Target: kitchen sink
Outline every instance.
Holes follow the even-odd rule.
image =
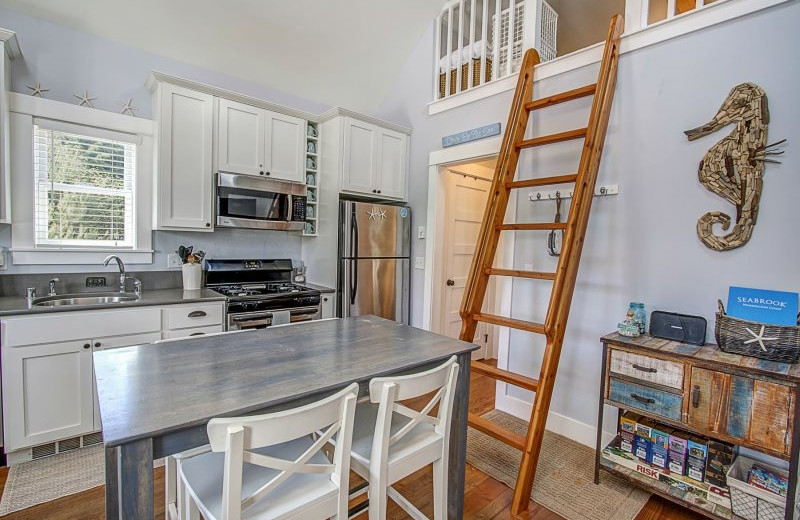
[[[35,298],[32,302],[32,306],[39,307],[81,306],[94,305],[100,305],[131,302],[139,300],[140,296],[134,293],[108,292],[90,293],[68,294]]]

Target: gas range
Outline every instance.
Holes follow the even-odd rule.
[[[277,323],[309,321],[320,317],[320,292],[292,282],[292,260],[230,260],[208,259],[206,263],[206,286],[227,297],[228,330],[235,330],[266,327]]]

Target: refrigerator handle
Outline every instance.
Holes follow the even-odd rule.
[[[350,266],[350,305],[354,305],[355,303],[357,289],[358,287],[356,257],[359,250],[358,245],[359,237],[356,210],[356,206],[354,203],[351,207],[351,249],[352,247]]]

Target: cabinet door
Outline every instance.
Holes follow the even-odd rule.
[[[12,451],[65,438],[82,435],[94,430],[92,354],[91,342],[87,340],[19,347],[4,348],[2,354],[3,415],[5,446],[6,451]]]
[[[377,157],[376,147],[377,141],[376,136],[377,128],[373,125],[349,118],[344,119],[344,131],[343,146],[344,150],[342,180],[342,190],[353,192],[373,195],[376,191],[376,184],[375,173]]]
[[[265,154],[265,160],[266,170],[271,177],[296,182],[305,183],[305,137],[306,121],[302,119],[272,112],[266,111]]]
[[[781,454],[788,453],[789,441],[791,437],[791,426],[794,414],[792,390],[788,386],[746,377],[694,367],[692,369],[688,421],[689,425],[698,429],[716,433],[721,433],[736,439],[741,439],[755,446]]]
[[[106,350],[125,347],[152,343],[161,339],[161,334],[158,332],[151,332],[152,333],[126,335],[122,336],[96,338],[92,340],[92,351]],[[101,430],[101,418],[99,406],[98,395],[93,367],[92,368],[92,380],[94,411],[93,430]]]
[[[258,175],[264,171],[265,110],[220,98],[219,103],[218,134],[218,155],[219,169],[223,171],[243,174]]]
[[[377,143],[377,159],[376,186],[381,197],[388,197],[400,199],[405,199],[406,194],[407,162],[407,147],[408,135],[385,129],[378,128],[376,133]]]
[[[160,87],[159,159],[158,178],[158,228],[212,231],[213,185],[212,154],[213,108],[213,96],[163,83]]]

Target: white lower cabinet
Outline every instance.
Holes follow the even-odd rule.
[[[8,453],[100,431],[101,425],[93,368],[93,352],[154,342],[166,337],[172,338],[223,331],[224,301],[196,304],[62,312],[25,316],[13,316],[0,320],[1,334],[2,390],[4,451]]]
[[[321,319],[327,319],[335,317],[335,294],[329,293],[325,293],[321,295]]]
[[[3,385],[4,445],[6,452],[91,432],[94,428],[94,394],[92,352],[90,339],[20,347],[3,346]]]

